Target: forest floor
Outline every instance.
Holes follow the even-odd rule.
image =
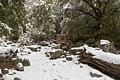
[[[72,61],[68,61],[64,58],[60,58],[52,60],[49,59],[49,57],[46,57],[45,53],[51,51],[51,47],[41,47],[41,50],[37,52],[31,52],[31,54],[21,53],[23,54],[22,56],[20,52],[19,54],[18,52],[18,56],[24,59],[25,58],[29,59],[31,64],[30,66],[26,67],[25,67],[24,71],[18,71],[11,69],[9,70],[9,74],[4,75],[5,80],[14,80],[15,77],[17,77],[21,79],[22,80],[115,80],[111,78],[102,73],[97,70],[96,70],[89,66],[81,63],[79,64],[78,65],[78,60],[77,56],[75,56],[71,55],[71,56],[73,59]],[[90,74],[90,72],[95,73],[101,75],[103,76],[101,77],[92,77]],[[15,73],[14,75],[10,75],[10,73]]]

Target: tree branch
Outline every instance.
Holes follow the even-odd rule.
[[[92,2],[92,0],[82,0],[87,4],[88,4],[89,7],[92,8],[92,9],[94,12],[97,18],[98,16],[99,18],[99,13],[97,12],[99,12],[98,8],[96,8]]]
[[[99,19],[98,18],[91,14],[92,13],[86,12],[80,9],[79,11],[83,13],[92,17],[95,19]]]

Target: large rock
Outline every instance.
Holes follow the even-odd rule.
[[[41,41],[38,43],[42,46],[48,46],[49,44],[45,41]]]
[[[9,71],[6,67],[5,69],[1,69],[2,74],[4,75],[9,73]]]
[[[79,54],[84,52],[84,48],[80,47],[73,47],[75,48],[71,48],[71,53],[74,55],[79,55]]]
[[[57,49],[54,51],[48,52],[50,53],[50,57],[51,59],[55,59],[60,58],[63,52],[61,49]]]
[[[28,59],[24,59],[22,63],[24,67],[25,66],[30,66],[30,61]]]
[[[72,61],[72,57],[66,57],[66,60],[71,61]]]
[[[15,76],[14,80],[22,80],[20,78],[16,77]]]
[[[16,70],[19,71],[24,71],[24,67],[22,63],[18,63],[16,66]]]
[[[68,45],[62,45],[61,48],[62,50],[67,51],[70,49],[66,46]]]
[[[34,52],[37,52],[37,48],[35,47],[26,47],[29,49]]]
[[[96,73],[90,72],[90,75],[93,77],[98,77],[98,78],[103,76],[101,75]]]
[[[115,49],[114,44],[107,40],[102,40],[101,39],[100,44],[98,47],[100,48],[105,52],[117,53],[116,48]]]
[[[22,63],[22,59],[20,58],[16,58],[18,59],[12,60],[14,61],[14,65],[17,65],[18,63]]]

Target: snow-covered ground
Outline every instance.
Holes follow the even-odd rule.
[[[71,61],[66,61],[65,58],[61,58],[53,60],[51,60],[47,57],[45,56],[45,52],[48,52],[52,49],[49,47],[42,47],[40,52],[32,52],[32,54],[22,56],[21,54],[22,59],[23,58],[26,58],[30,60],[31,64],[31,66],[27,67],[25,67],[25,70],[21,72],[13,70],[10,70],[10,73],[4,76],[5,78],[5,80],[12,80],[16,77],[22,78],[20,79],[22,80],[113,80],[113,79],[92,68],[87,65],[81,64],[75,64],[77,63],[76,56],[71,56],[75,58]],[[90,72],[94,72],[101,75],[103,76],[98,78],[96,77],[91,77]],[[14,72],[17,73],[13,75],[9,75],[12,73]]]

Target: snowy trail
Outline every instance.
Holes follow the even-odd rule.
[[[62,58],[54,60],[49,60],[44,54],[45,52],[50,50],[50,48],[44,47],[43,46],[40,52],[33,52],[32,54],[28,56],[24,56],[23,58],[28,58],[30,60],[31,64],[31,66],[27,67],[25,67],[25,71],[24,72],[20,72],[14,71],[17,73],[14,75],[8,75],[4,76],[7,78],[4,80],[12,80],[16,77],[18,77],[22,79],[23,80],[113,80],[108,77],[104,75],[102,76],[104,77],[98,78],[92,78],[89,73],[92,68],[86,65],[81,64],[77,65],[72,61],[63,62],[62,60],[65,60]],[[83,66],[83,68],[80,68],[80,66]]]

